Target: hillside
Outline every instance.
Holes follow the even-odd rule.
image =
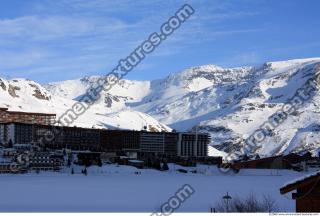
[[[12,111],[40,112],[49,113],[55,113],[60,116],[76,102],[71,97],[72,92],[69,92],[70,95],[54,94],[50,92],[45,88],[39,84],[27,79],[22,79],[6,80],[0,77],[0,107],[8,108]],[[98,103],[90,108],[86,113],[78,118],[71,126],[75,126],[93,128],[116,128],[132,130],[141,130],[146,129],[150,131],[170,131],[170,128],[160,123],[149,115],[127,108],[117,112],[108,112],[105,106]],[[80,89],[78,90],[72,89],[76,92],[81,93]],[[49,90],[53,91],[53,89],[48,88]]]
[[[177,73],[173,73],[163,79],[148,81],[122,80],[108,92],[102,92],[102,96],[88,112],[77,120],[76,125],[88,127],[99,127],[132,129],[139,130],[147,126],[148,130],[158,131],[175,129],[179,131],[198,130],[211,133],[212,139],[211,145],[216,149],[210,148],[210,152],[215,155],[224,155],[235,151],[239,151],[245,147],[245,140],[266,121],[269,117],[280,109],[296,92],[309,79],[316,74],[320,58],[268,62],[258,67],[223,68],[215,65],[208,65],[193,67]],[[53,83],[42,86],[32,81],[22,79],[12,80],[0,79],[0,106],[9,107],[15,110],[29,110],[61,113],[72,105],[73,101],[80,101],[83,95],[99,77],[93,76],[75,80],[71,80]],[[265,156],[309,150],[316,155],[320,146],[319,136],[320,126],[319,95],[315,94],[269,135],[254,152],[247,152],[247,154]]]

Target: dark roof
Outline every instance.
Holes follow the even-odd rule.
[[[294,181],[287,184],[281,188],[280,189],[280,193],[283,194],[284,194],[297,189],[297,188],[305,186],[310,184],[314,184],[316,182],[320,181],[320,171],[313,173],[309,175],[307,175]]]
[[[13,111],[8,111],[9,113],[14,114],[19,114],[28,115],[32,115],[47,116],[56,116],[56,114],[48,113],[41,113],[27,112]]]
[[[1,108],[0,106],[0,110],[5,111],[9,112],[7,113],[15,114],[19,114],[34,115],[38,115],[42,116],[40,115],[47,116],[56,116],[56,114],[44,113],[39,113],[29,112],[13,111],[9,111],[8,108]]]
[[[24,125],[30,125],[42,127],[51,128],[55,128],[73,130],[84,130],[108,132],[129,133],[137,133],[142,134],[140,133],[157,134],[162,134],[175,135],[179,133],[171,132],[152,132],[135,130],[117,129],[96,128],[88,128],[73,126],[54,125],[48,125],[35,123],[17,122],[13,121],[7,122],[8,121],[4,122],[0,122],[0,124],[5,125],[11,124]],[[197,134],[201,135],[205,135],[207,134],[199,133]],[[189,134],[192,135],[192,133]]]
[[[22,125],[28,125],[41,127],[46,128],[56,129],[58,128],[62,130],[66,129],[69,130],[82,130],[95,131],[99,131],[116,132],[122,133],[125,132],[135,132],[140,133],[140,131],[126,130],[112,130],[104,128],[87,128],[72,126],[53,125],[37,124],[31,123],[19,122],[9,121],[11,122],[0,122],[1,125],[7,125],[11,124]]]
[[[54,129],[52,128],[66,129],[79,130],[83,129],[93,131],[104,131],[108,129],[89,128],[76,127],[68,126],[52,125],[48,125],[35,123],[31,123],[19,122],[9,121],[11,122],[0,122],[0,124],[5,125],[11,124],[22,125],[28,125],[42,127],[49,128]]]
[[[271,160],[279,158],[280,158],[284,157],[282,155],[278,155],[276,156],[268,157],[256,159],[244,161],[239,161],[235,163],[238,164],[247,163],[256,162],[262,162]]]

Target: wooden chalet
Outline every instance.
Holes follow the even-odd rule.
[[[275,156],[271,157],[261,158],[253,160],[243,161],[235,162],[233,165],[234,168],[241,169],[245,168],[248,169],[282,169],[286,168],[286,164],[283,159],[283,156],[281,155],[279,156]]]
[[[320,212],[320,172],[316,172],[316,173],[306,176],[293,182],[286,185],[280,189],[280,194],[284,194],[288,193],[292,191],[296,191],[292,194],[292,200],[293,198],[296,202],[296,212]]]

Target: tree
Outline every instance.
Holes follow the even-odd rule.
[[[240,171],[241,170],[235,167],[232,167],[232,171],[236,174],[238,174]]]
[[[186,162],[186,166],[189,167],[195,166],[195,165],[194,161],[189,158]]]
[[[158,170],[161,170],[161,166],[160,161],[156,160],[154,163],[154,168]]]
[[[162,168],[163,171],[168,171],[169,169],[168,164],[165,162],[164,161]]]
[[[264,195],[262,199],[258,199],[254,194],[252,194],[244,198],[241,198],[237,197],[232,199],[231,201],[227,202],[223,200],[217,204],[215,209],[219,212],[231,212],[235,213],[237,212],[248,213],[252,212],[253,213],[270,212],[274,212],[279,210],[274,199],[273,199],[269,196]]]
[[[89,167],[93,164],[92,163],[90,159],[85,157],[84,159],[83,157],[83,165],[87,166],[85,167]]]
[[[147,167],[150,167],[148,168],[153,167],[152,161],[151,158],[148,158],[147,161]]]
[[[102,162],[100,157],[98,160],[97,166],[98,165],[100,167],[102,167]]]
[[[13,143],[11,139],[10,139],[8,143],[8,148],[12,148],[13,147]]]

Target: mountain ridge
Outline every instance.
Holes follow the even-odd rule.
[[[104,122],[109,121],[109,127],[126,128],[125,124],[132,125],[127,128],[142,129],[143,125],[152,122],[148,130],[156,125],[157,130],[165,130],[169,131],[173,128],[179,131],[188,131],[197,130],[210,133],[212,137],[211,145],[222,152],[210,149],[215,154],[224,155],[233,151],[239,151],[244,147],[246,138],[264,122],[267,118],[284,104],[312,73],[313,69],[320,64],[320,58],[308,58],[283,61],[267,62],[257,67],[247,67],[225,68],[214,65],[205,65],[192,67],[177,73],[173,73],[161,79],[149,81],[140,81],[123,79],[108,92],[102,92],[100,100],[96,102],[88,118],[84,118],[77,124],[82,125],[81,121],[90,121],[91,116],[95,116],[95,126],[105,127]],[[314,154],[318,152],[320,145],[317,141],[319,134],[317,129],[320,124],[319,95],[314,95],[312,99],[299,110],[299,115],[293,117],[274,131],[274,136],[266,139],[262,146],[255,154],[262,156],[268,156],[308,149]],[[49,100],[40,100],[44,103],[51,101],[58,105],[47,107],[53,110],[63,110],[75,101],[81,101],[81,97],[100,76],[91,76],[79,79],[50,83],[44,86],[34,83],[26,83],[32,88],[29,84],[37,86],[39,95]],[[12,86],[22,87],[18,85],[14,85],[13,81],[2,81],[2,83],[10,82]],[[17,91],[11,86],[12,96]],[[143,122],[137,126],[132,121]],[[32,92],[29,88],[28,95]],[[2,85],[0,80],[0,91]]]

